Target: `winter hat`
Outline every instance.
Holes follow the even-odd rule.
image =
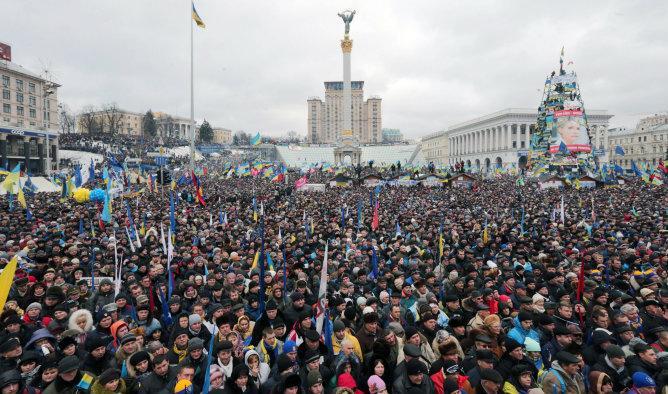
[[[210,370],[210,381],[212,381],[218,378],[222,378],[223,376],[223,372],[221,368],[217,365],[213,364],[215,365],[211,365]]]
[[[539,342],[538,342],[531,338],[527,337],[525,340],[524,345],[526,349],[527,352],[540,352],[541,348]]]
[[[323,381],[322,377],[319,371],[317,370],[313,370],[308,373],[307,378],[307,387],[311,387],[319,383],[322,383]]]
[[[188,342],[188,352],[189,352],[196,350],[203,349],[204,345],[203,340],[197,337],[193,337],[195,338],[191,338]]]
[[[420,373],[425,373],[427,372],[425,364],[417,358],[413,358],[405,364],[406,368],[406,371],[407,375],[416,375]]]
[[[409,326],[405,328],[405,339],[407,340],[414,336],[416,334],[418,334],[418,331],[416,327],[412,326]]]
[[[99,383],[103,386],[108,383],[112,382],[114,380],[120,379],[120,373],[118,370],[114,369],[106,369],[103,373],[99,375],[98,379]]]
[[[530,320],[532,321],[533,319],[533,315],[532,313],[525,310],[521,310],[518,315],[518,319],[520,322]]]
[[[508,338],[505,343],[506,353],[509,353],[518,348],[524,346],[513,339],[509,338]]]
[[[654,380],[647,374],[643,372],[636,372],[632,375],[633,387],[635,388],[652,387],[656,387],[656,384]]]
[[[201,322],[201,317],[197,314],[190,314],[188,318],[188,324],[191,325],[196,323]]]
[[[297,347],[296,343],[294,341],[290,340],[286,340],[283,347],[283,352],[286,353],[292,353],[290,352],[296,351]]]
[[[278,358],[277,362],[277,366],[279,374],[289,369],[294,365],[292,361],[287,355],[288,354],[282,353]]]
[[[376,391],[386,390],[386,385],[384,381],[378,376],[377,375],[373,375],[367,379],[367,384],[369,388],[375,387]]]
[[[609,345],[605,350],[606,354],[608,358],[626,358],[625,353],[622,348],[616,345]]]
[[[27,308],[26,307],[26,312],[27,312],[32,309],[38,309],[41,313],[42,309],[42,305],[38,302],[34,302],[30,304],[29,304]]]
[[[151,361],[150,356],[148,352],[146,351],[141,351],[134,353],[129,359],[129,361],[130,365],[135,366],[144,361]]]

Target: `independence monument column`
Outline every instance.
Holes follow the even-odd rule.
[[[341,41],[341,47],[343,55],[343,126],[338,139],[353,139],[352,124],[352,104],[351,81],[351,54],[353,41],[349,37],[349,28],[355,14],[355,11],[346,10],[337,15],[341,17],[345,24],[345,28],[344,37]]]

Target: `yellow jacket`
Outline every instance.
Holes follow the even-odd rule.
[[[363,361],[363,355],[360,344],[356,337],[355,337],[349,332],[346,327],[345,332],[344,340],[346,339],[350,341],[353,345],[353,351],[358,357],[360,361]],[[332,334],[332,346],[334,355],[338,355],[341,350],[341,340],[338,339],[335,334]]]

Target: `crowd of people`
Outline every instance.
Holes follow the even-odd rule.
[[[668,371],[666,188],[633,181],[612,188],[539,190],[531,182],[519,187],[511,175],[476,181],[472,188],[382,187],[370,189],[358,186],[307,193],[261,177],[226,177],[212,166],[198,178],[206,205],[199,204],[193,184],[180,184],[175,190],[173,234],[169,200],[151,192],[114,201],[110,223],[100,222],[100,206],[41,192],[27,198],[33,214],[29,221],[21,208],[10,211],[7,197],[0,197],[0,268],[17,255],[22,256],[0,318],[0,389],[2,393],[210,393],[497,394],[665,393]],[[101,186],[103,179],[96,179],[89,187]],[[328,176],[315,172],[312,180]]]
[[[126,157],[130,157],[141,158],[145,157],[147,152],[156,152],[159,147],[170,148],[181,146],[188,146],[189,142],[183,139],[171,137],[152,137],[145,135],[141,136],[101,133],[96,133],[93,135],[82,133],[64,133],[59,135],[59,145],[61,149],[81,151],[100,154],[104,154],[111,153],[118,156],[121,161]]]

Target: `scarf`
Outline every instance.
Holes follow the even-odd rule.
[[[264,362],[270,365],[273,365],[278,355],[278,347],[279,346],[271,347],[263,340],[262,340],[259,345],[261,352],[264,356]],[[278,341],[277,340],[277,345],[278,345]]]
[[[185,358],[188,352],[187,353],[187,348],[183,350],[180,350],[178,349],[176,344],[174,344],[172,349],[174,353],[178,356],[179,363]]]

